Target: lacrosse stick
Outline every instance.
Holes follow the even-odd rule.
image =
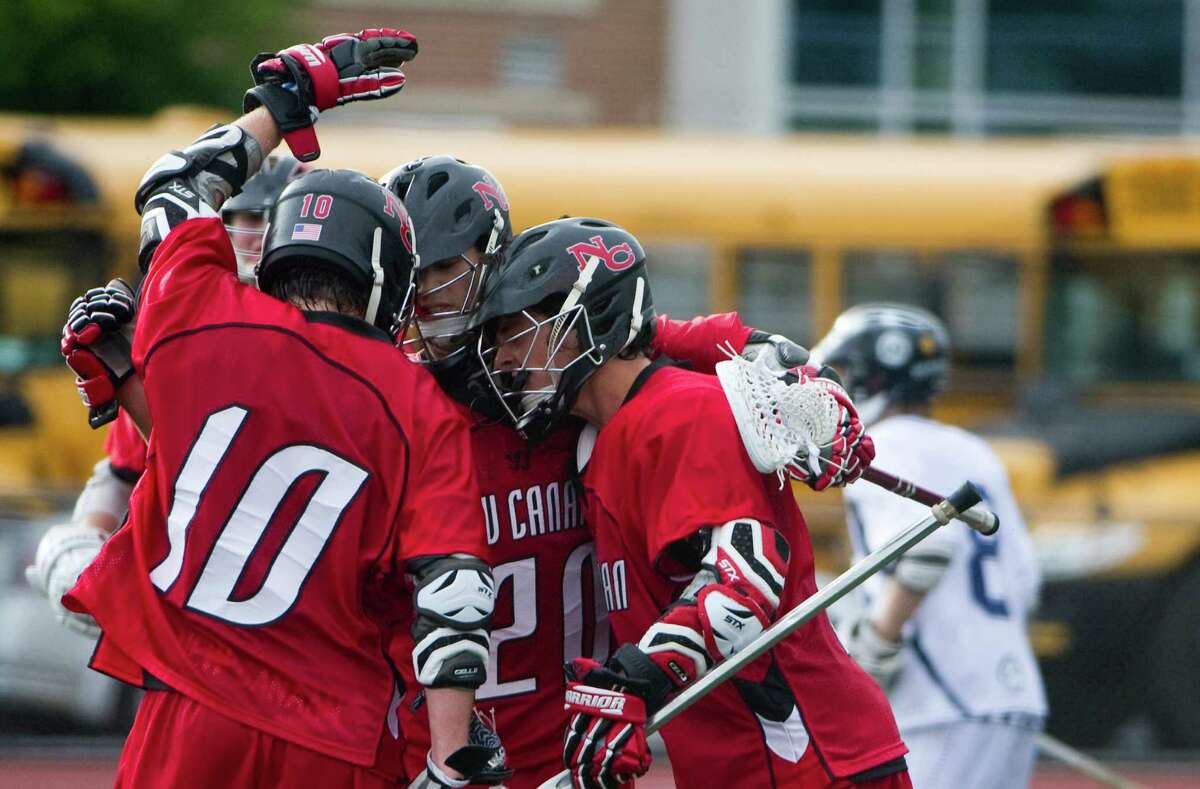
[[[783,615],[742,649],[721,663],[665,705],[645,724],[647,736],[660,729],[719,685],[734,676],[743,668],[875,574],[902,554],[964,511],[980,501],[979,491],[968,481],[948,498],[931,507],[929,516],[905,529],[874,552],[864,557],[830,583]],[[569,789],[571,785],[570,772],[564,771],[540,784],[537,789]]]
[[[1039,733],[1035,741],[1037,749],[1046,756],[1096,781],[1100,784],[1115,789],[1146,789],[1140,785],[1127,780],[1113,771],[1097,760],[1044,733]]]
[[[860,479],[883,488],[902,497],[918,502],[927,506],[932,506],[942,500],[941,496],[914,483],[871,466],[866,469]],[[960,514],[957,518],[985,536],[993,535],[998,529],[1000,524],[998,516],[994,513],[985,509],[976,507]]]
[[[731,358],[716,365],[716,373],[724,391],[748,455],[760,473],[777,473],[782,484],[792,468],[806,466],[813,472],[819,474],[818,462],[821,446],[837,431],[839,415],[837,405],[822,386],[791,383],[770,366],[767,355],[761,353],[753,362],[732,353]],[[881,470],[867,468],[861,479],[931,507],[943,499],[937,494]],[[967,525],[985,535],[995,534],[1000,520],[992,512],[972,510],[959,516]]]

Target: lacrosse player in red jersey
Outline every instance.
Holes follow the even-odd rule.
[[[756,471],[747,456],[718,379],[648,359],[648,330],[655,320],[644,254],[635,237],[605,221],[569,218],[531,228],[514,239],[497,276],[488,283],[476,322],[483,327],[479,351],[500,396],[512,405],[525,429],[542,429],[571,413],[588,421],[578,446],[586,521],[593,534],[602,587],[619,647],[605,663],[583,657],[573,661],[566,703],[573,716],[566,730],[563,758],[577,787],[613,787],[644,773],[650,764],[643,723],[673,694],[684,689],[763,630],[775,616],[815,592],[811,545],[790,490]],[[730,682],[709,694],[663,729],[677,786],[908,787],[903,746],[882,692],[844,651],[823,614],[795,632]],[[834,442],[823,471],[808,481],[816,488],[846,483],[870,462],[871,451],[848,399],[827,387],[845,441]]]
[[[100,633],[92,617],[62,608],[61,595],[73,586],[82,570],[94,559],[107,537],[121,524],[127,513],[130,493],[146,466],[146,442],[127,411],[115,409],[116,392],[103,365],[82,370],[76,386],[85,405],[105,405],[96,412],[106,415],[93,421],[96,428],[115,413],[104,442],[104,458],[97,462],[75,504],[70,523],[52,527],[40,540],[34,564],[26,571],[33,588],[46,595],[59,623],[92,639]],[[248,180],[242,192],[222,206],[221,215],[235,252],[240,280],[255,283],[254,270],[260,257],[267,213],[286,185],[310,169],[289,156],[270,156],[259,172]],[[129,335],[122,344],[122,355],[128,355],[132,349],[125,346],[132,336],[133,301],[97,288],[93,293],[101,300],[109,299],[107,316],[113,324],[125,324]],[[88,309],[96,314],[103,309],[100,304],[90,304]],[[132,375],[132,362],[122,365],[125,374]],[[76,361],[86,365],[89,360],[81,356]]]
[[[513,789],[532,788],[561,770],[561,734],[570,719],[561,702],[566,685],[562,664],[582,655],[603,662],[609,653],[609,629],[603,591],[592,557],[591,536],[584,527],[581,502],[568,474],[581,422],[572,419],[541,434],[522,423],[496,398],[476,355],[476,334],[467,329],[478,308],[482,286],[496,265],[496,252],[511,240],[508,198],[498,180],[485,169],[442,154],[415,160],[393,170],[380,181],[402,201],[413,219],[419,256],[414,336],[404,344],[457,402],[472,425],[472,444],[498,593],[487,680],[477,693],[478,704],[502,735],[512,776],[505,784]],[[722,357],[717,345],[774,350],[780,339],[744,328],[734,313],[682,322],[659,316],[653,351],[682,358],[709,372]],[[409,761],[423,757],[424,711],[417,697],[400,709],[401,716],[412,718]]]
[[[413,287],[412,227],[401,203],[369,178],[349,171],[312,171],[286,188],[273,210],[258,272],[262,293],[237,281],[235,254],[215,211],[251,177],[283,134],[301,160],[316,155],[315,112],[355,99],[384,97],[403,86],[399,65],[416,54],[415,40],[401,30],[366,30],[256,59],[258,85],[248,95],[249,114],[160,159],[144,177],[135,201],[143,216],[141,263],[146,272],[137,310],[132,359],[154,422],[144,475],[133,493],[128,523],[113,536],[63,600],[69,609],[92,615],[104,630],[92,666],[148,690],[122,755],[117,785],[224,786],[300,785],[385,786],[416,777],[424,786],[457,786],[498,779],[493,750],[469,741],[474,689],[485,680],[488,622],[494,598],[466,425],[426,373],[396,353],[389,335]],[[381,770],[377,755],[385,729],[402,738],[394,708],[418,690],[396,682],[402,661],[425,689],[433,744],[420,777]],[[97,296],[71,315],[63,351],[103,360],[109,303]],[[108,302],[120,301],[118,286],[110,286]]]

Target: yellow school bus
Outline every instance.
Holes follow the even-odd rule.
[[[939,417],[984,430],[1004,457],[1037,542],[1048,584],[1034,636],[1052,698],[1051,730],[1078,744],[1101,744],[1130,716],[1147,715],[1164,744],[1200,746],[1200,672],[1194,623],[1200,618],[1200,428],[1200,147],[1168,142],[1063,139],[969,140],[801,136],[778,139],[670,135],[656,132],[430,131],[380,127],[349,113],[321,127],[322,164],[378,174],[416,156],[446,152],[489,167],[507,188],[517,229],[566,214],[595,215],[622,224],[642,239],[650,256],[656,304],[676,316],[738,308],[748,322],[810,344],[850,304],[883,299],[921,303],[945,318],[955,343],[953,385],[937,407]],[[113,273],[131,274],[138,229],[131,196],[143,170],[162,152],[184,144],[219,117],[202,111],[170,110],[150,120],[53,120],[0,116],[0,155],[11,157],[29,140],[42,139],[90,173],[98,193],[94,202],[55,207],[22,205],[12,184],[0,187],[0,369],[15,417],[0,432],[0,491],[78,484],[100,451],[55,354],[59,322],[72,293]],[[839,496],[799,494],[824,563],[833,570],[846,558]]]

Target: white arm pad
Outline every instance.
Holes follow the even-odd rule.
[[[485,681],[489,650],[487,628],[494,607],[495,585],[490,568],[478,558],[462,555],[437,558],[420,571],[415,597],[416,616],[413,626],[413,636],[416,644],[412,654],[418,682],[429,687],[477,687]]]
[[[701,566],[710,569],[721,583],[746,583],[761,595],[760,602],[769,615],[778,609],[784,585],[790,548],[779,532],[751,518],[742,518],[711,528],[709,549],[701,560]]]
[[[928,539],[912,547],[898,559],[895,566],[894,577],[897,582],[910,591],[920,594],[928,593],[941,579],[947,570],[956,550],[957,543],[949,540],[936,540]]]
[[[71,519],[73,523],[81,523],[89,513],[98,512],[111,516],[118,524],[123,521],[128,510],[128,501],[134,486],[118,477],[113,473],[109,459],[105,458],[95,464],[92,475],[87,481],[83,490],[77,500]]]

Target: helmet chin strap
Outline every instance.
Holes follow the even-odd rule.
[[[381,298],[384,279],[384,272],[380,262],[382,227],[377,227],[374,232],[371,259],[371,264],[374,275],[373,285],[367,307],[365,318],[368,323],[374,324]]]
[[[642,309],[644,297],[645,285],[645,279],[639,276],[636,282],[635,296],[632,311],[630,330],[628,337],[622,348],[628,347],[636,338],[642,327],[643,321]]]
[[[556,345],[568,313],[577,304],[589,285],[597,268],[601,262],[599,256],[589,256],[584,266],[566,297],[553,326],[548,338],[548,345],[552,348]]]
[[[493,227],[484,250],[484,255],[489,255],[494,254],[499,246],[500,235],[505,227],[505,223],[499,209],[495,209],[494,216]]]

